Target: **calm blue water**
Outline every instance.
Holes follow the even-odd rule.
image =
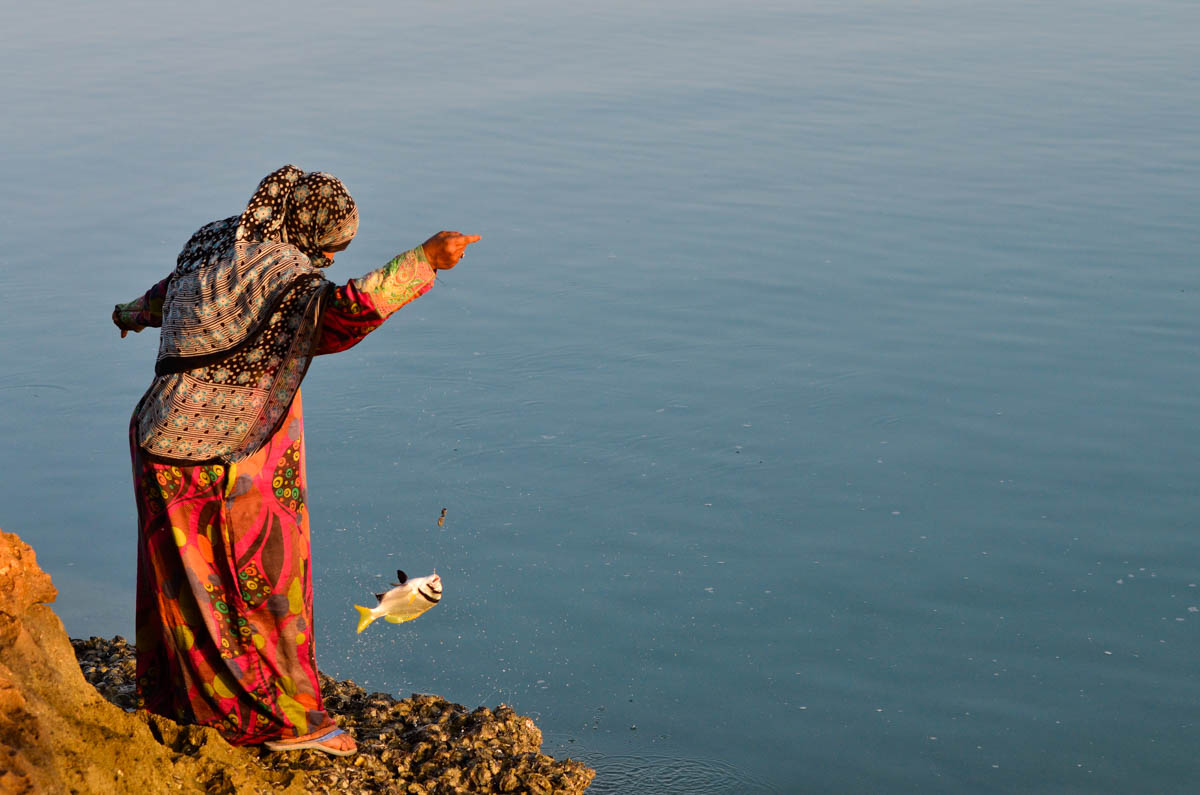
[[[361,205],[362,232],[329,275],[356,277],[443,227],[484,235],[461,266],[355,350],[315,362],[305,385],[320,663],[325,671],[389,693],[434,692],[467,705],[507,703],[539,721],[549,753],[582,757],[599,769],[594,792],[1161,792],[1190,790],[1199,772],[1200,543],[1196,534],[1200,134],[1200,6],[1189,0],[1005,2],[614,2],[577,7],[545,2],[360,3],[350,12],[312,3],[195,6],[122,1],[4,8],[0,79],[7,123],[0,127],[0,526],[30,540],[61,591],[56,608],[73,636],[132,634],[135,516],[124,435],[129,413],[151,376],[155,333],[118,340],[108,313],[170,271],[180,245],[200,223],[238,211],[262,175],[287,162],[340,175]],[[365,600],[399,568],[444,576],[447,598],[420,622],[354,634],[353,602]]]

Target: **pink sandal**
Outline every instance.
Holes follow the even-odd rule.
[[[289,740],[269,741],[264,743],[265,747],[273,751],[285,751],[309,749],[317,750],[335,756],[343,757],[353,755],[357,750],[356,746],[346,750],[340,749],[332,745],[325,744],[330,740],[340,735],[346,735],[345,730],[336,727],[318,736],[310,736],[302,738],[293,738]]]

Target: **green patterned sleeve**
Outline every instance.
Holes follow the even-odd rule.
[[[350,286],[358,293],[369,297],[369,302],[380,316],[385,318],[403,306],[426,292],[433,286],[436,276],[435,271],[428,262],[422,247],[418,246],[395,257],[384,266],[350,282]]]
[[[334,289],[323,315],[321,333],[313,353],[320,355],[342,351],[354,346],[400,308],[431,289],[436,279],[435,270],[429,265],[421,246],[398,255],[382,267]]]

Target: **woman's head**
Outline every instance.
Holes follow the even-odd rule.
[[[307,255],[314,265],[323,266],[329,262],[322,252],[343,250],[355,235],[358,225],[358,213],[355,203],[339,179],[329,174],[321,172],[305,172],[288,164],[262,180],[239,220],[236,241],[257,241],[272,239],[290,243]]]

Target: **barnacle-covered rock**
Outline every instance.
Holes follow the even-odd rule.
[[[262,749],[231,749],[216,733],[196,727],[180,727],[160,717],[137,713],[158,725],[174,727],[175,734],[162,742],[184,757],[199,750],[188,743],[189,732],[208,732],[204,740],[245,758],[280,787],[291,785],[313,793],[411,793],[415,795],[457,795],[461,793],[531,793],[535,795],[568,795],[585,792],[595,772],[576,760],[557,760],[540,753],[542,734],[532,720],[503,705],[470,710],[434,695],[416,693],[403,700],[381,693],[369,693],[352,681],[338,681],[321,674],[321,685],[326,707],[334,713],[337,724],[357,738],[359,753],[351,757],[334,758],[313,750],[275,754]],[[134,709],[134,647],[119,637],[109,640],[98,638],[71,641],[85,677],[105,698],[127,710]],[[259,791],[246,788],[245,780],[228,780],[218,770],[201,783],[211,791],[238,793]]]

